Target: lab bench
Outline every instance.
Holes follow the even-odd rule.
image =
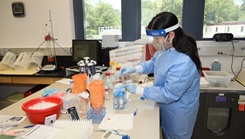
[[[133,113],[137,108],[137,115],[134,116],[133,121],[133,129],[128,131],[123,131],[123,132],[128,134],[133,139],[160,139],[160,125],[159,120],[160,122],[159,104],[155,102],[148,100],[142,100],[140,99],[141,95],[136,95],[134,94],[130,95],[128,103],[125,105],[127,105],[124,110],[114,110],[113,107],[113,93],[109,93],[109,99],[105,100],[104,107],[106,108],[106,112],[108,113],[117,114],[129,114]],[[42,93],[43,93],[43,89],[42,89],[33,94],[1,110],[0,111],[0,115],[17,115],[24,116],[26,115],[24,111],[22,109],[22,104],[28,100],[39,97],[41,97]],[[60,90],[65,90],[70,87],[69,86],[69,85],[62,84],[58,82],[55,82],[45,88],[56,88]],[[96,130],[98,129],[99,125],[97,124],[93,124],[94,128],[93,129],[93,138],[95,139],[99,139],[105,133],[101,132],[97,132]],[[31,125],[32,123],[30,122],[28,118],[26,120],[20,123],[17,127],[13,127],[13,129],[17,129],[22,128],[27,125]],[[59,118],[60,119],[67,119],[67,114],[61,114]]]

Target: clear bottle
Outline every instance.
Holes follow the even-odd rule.
[[[112,89],[112,83],[110,75],[110,72],[105,72],[104,85],[105,83],[105,90],[106,92],[110,92]]]
[[[80,105],[79,110],[78,112],[81,119],[86,119],[87,115],[87,111],[90,109],[90,105],[89,94],[88,92],[81,92],[83,93],[79,93],[78,96],[80,99]]]
[[[115,77],[116,81],[116,83],[123,83],[124,81],[123,82],[124,78],[123,76],[120,76],[120,68],[122,67],[116,67]]]
[[[213,63],[211,65],[211,70],[214,71],[221,71],[221,64],[218,59],[215,59]]]
[[[119,109],[124,109],[125,101],[125,96],[123,91],[121,90],[120,89],[119,96]]]
[[[70,87],[69,92],[72,93],[73,81],[72,79],[70,82]]]
[[[111,73],[110,74],[110,75],[114,75],[115,69],[115,62],[114,61],[110,61],[109,64],[109,68],[106,70]]]
[[[117,90],[114,92],[113,103],[113,107],[114,109],[118,109],[119,107],[119,94]]]
[[[110,74],[111,82],[112,82],[112,86],[116,84],[115,73],[115,67],[114,63],[115,65],[114,61],[110,61],[109,65],[110,65],[108,69],[107,68],[107,72],[111,73]]]

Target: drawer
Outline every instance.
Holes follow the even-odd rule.
[[[0,83],[12,83],[12,77],[2,76],[0,76]]]
[[[24,84],[52,84],[54,81],[55,80],[51,77],[13,77],[13,83]]]

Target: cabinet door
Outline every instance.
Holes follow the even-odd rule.
[[[2,76],[0,76],[0,83],[12,83],[12,77]]]

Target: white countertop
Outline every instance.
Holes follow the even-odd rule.
[[[211,87],[209,86],[205,87],[201,87],[201,92],[207,90],[221,90],[225,91],[223,90],[230,91],[245,91],[245,87],[236,81],[234,80],[232,81],[230,81],[230,83],[228,87]]]
[[[159,105],[156,103],[152,101],[146,100],[140,100],[140,96],[138,95],[130,95],[129,100],[129,102],[125,105],[125,109],[123,110],[114,110],[112,104],[112,94],[109,94],[109,100],[105,100],[104,107],[105,107],[107,112],[118,114],[127,113],[133,113],[137,108],[137,114],[134,118],[133,123],[133,130],[127,131],[122,131],[125,133],[129,134],[131,138],[132,139],[159,139],[160,137],[160,125],[159,120],[160,122],[159,111]],[[15,115],[17,116],[26,115],[24,111],[23,111],[21,107],[24,102],[30,99],[40,97],[44,90],[44,89],[41,90],[13,104],[1,110],[0,109],[0,114],[3,115]],[[59,83],[55,82],[46,88],[56,88],[60,90],[65,90],[70,86]],[[31,125],[32,123],[31,124],[28,118],[26,120],[21,123],[16,127],[13,128],[15,129],[22,128],[27,125]],[[93,138],[95,139],[99,139],[104,133],[102,132],[98,132],[94,131],[93,134]],[[66,119],[69,117],[65,114],[61,114],[59,118],[60,119]],[[94,130],[97,129],[99,125],[94,124]]]

